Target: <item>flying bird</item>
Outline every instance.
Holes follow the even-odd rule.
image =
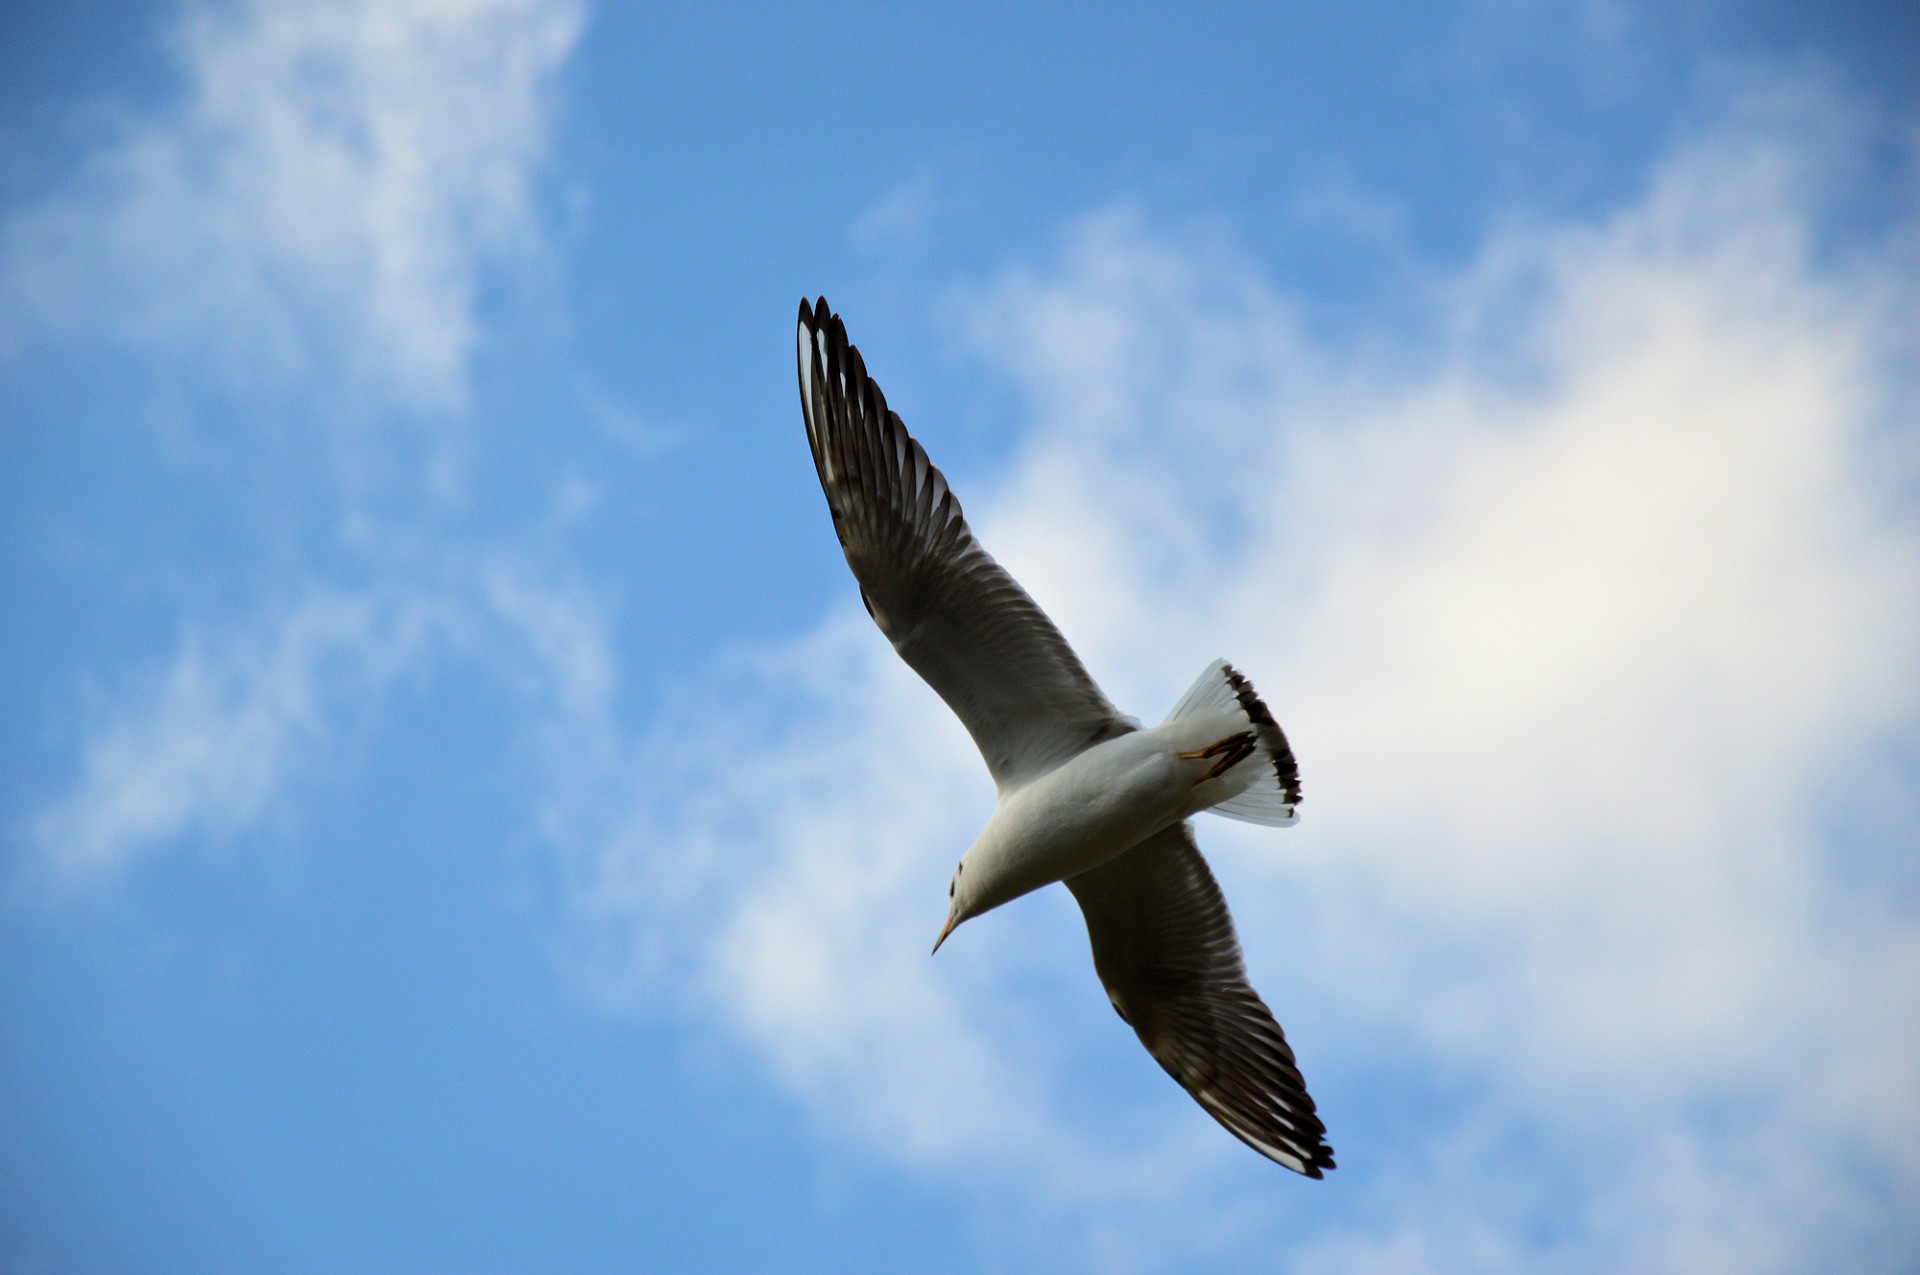
[[[977,744],[999,791],[995,811],[953,873],[948,917],[934,950],[963,922],[1053,882],[1064,882],[1084,912],[1097,974],[1114,1008],[1157,1061],[1225,1128],[1263,1156],[1314,1179],[1335,1166],[1324,1128],[1282,1030],[1247,978],[1227,904],[1195,842],[1189,816],[1206,811],[1265,825],[1291,825],[1301,799],[1297,765],[1282,730],[1247,678],[1224,660],[1210,664],[1160,725],[1146,730],[1112,706],[1048,616],[976,540],[942,474],[894,413],[824,298],[800,304],[797,335],[799,388],[809,442],[834,525],[867,610],[900,655],[953,710]]]

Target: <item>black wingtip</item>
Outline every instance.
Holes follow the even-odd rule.
[[[826,325],[832,316],[830,307],[826,298],[820,295],[814,302],[803,296],[799,303],[798,322],[811,328],[817,328]]]

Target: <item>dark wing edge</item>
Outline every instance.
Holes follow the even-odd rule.
[[[1134,1029],[1150,1054],[1228,1131],[1262,1155],[1316,1180],[1336,1166],[1322,1124],[1282,1029],[1248,980],[1227,904],[1185,822],[1172,826],[1100,867],[1066,880],[1085,914],[1097,972],[1117,1012]]]
[[[1134,728],[1108,701],[1047,615],[975,539],[944,477],[893,411],[823,296],[816,304],[800,303],[797,333],[799,387],[810,447],[838,536],[869,613],[900,654],[962,720],[1001,788],[1037,774],[1094,744]]]

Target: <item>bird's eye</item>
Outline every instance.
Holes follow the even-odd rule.
[[[950,900],[954,895],[956,882],[950,880],[949,893]]]

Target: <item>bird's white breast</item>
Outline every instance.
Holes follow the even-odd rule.
[[[996,903],[1095,867],[1192,812],[1193,782],[1159,731],[1136,731],[1093,747],[1025,785],[1005,793],[965,860],[967,873],[981,873],[975,884]]]

